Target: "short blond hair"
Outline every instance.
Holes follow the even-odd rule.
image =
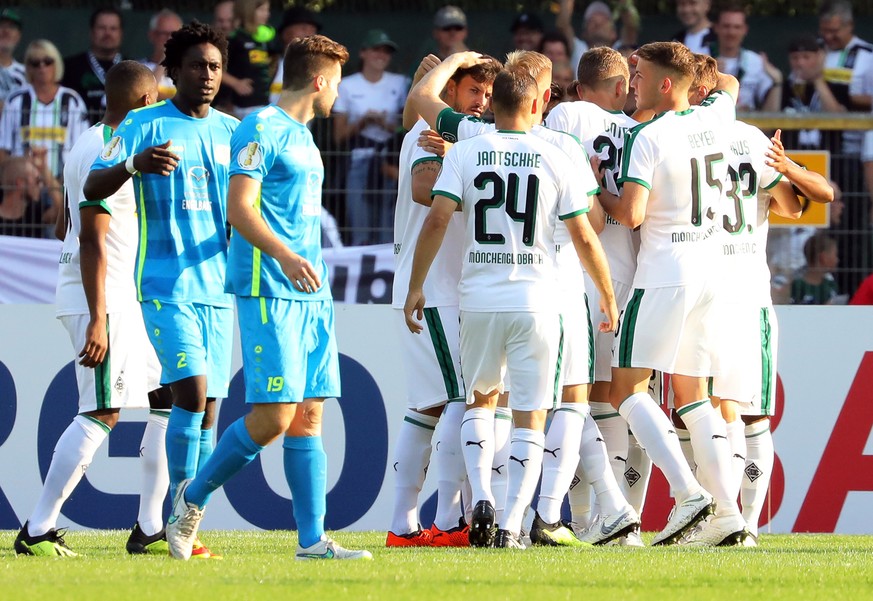
[[[516,50],[507,54],[504,64],[504,68],[508,71],[514,72],[518,71],[526,73],[538,82],[542,81],[546,74],[551,75],[552,67],[552,63],[550,59],[544,55],[536,51]]]
[[[697,70],[694,80],[692,84],[692,88],[697,88],[701,86],[706,87],[707,93],[712,92],[718,84],[718,79],[719,73],[717,60],[711,56],[700,54],[694,54],[697,65]]]
[[[25,52],[24,59],[25,64],[37,54],[41,56],[44,55],[54,60],[55,72],[55,83],[60,83],[63,78],[64,72],[64,62],[56,46],[50,41],[46,39],[36,39],[29,44]],[[26,73],[27,82],[32,84],[30,75]]]
[[[594,89],[605,83],[618,77],[623,77],[626,82],[630,77],[628,63],[624,56],[618,50],[603,46],[590,49],[583,54],[578,65],[576,74],[579,84],[586,88]]]

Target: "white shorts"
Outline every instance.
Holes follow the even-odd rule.
[[[502,313],[482,313],[461,311],[461,361],[467,385],[467,404],[472,403],[474,391],[487,395],[495,391],[503,392],[504,373],[510,374],[513,388],[508,400],[510,408],[521,411],[530,411],[556,408],[560,390],[561,329],[559,313],[506,312]]]
[[[160,387],[161,368],[156,354],[147,336],[140,307],[135,303],[128,311],[108,314],[107,324],[108,334],[108,350],[102,363],[94,368],[80,366],[78,355],[84,344],[87,329],[90,319],[88,315],[70,315],[58,317],[69,335],[76,355],[74,362],[79,393],[79,409],[81,413],[104,409],[149,408],[148,393]]]
[[[715,396],[739,402],[739,412],[744,415],[772,415],[775,407],[776,367],[778,328],[775,312],[772,307],[762,307],[754,305],[732,304],[724,306],[729,312],[728,318],[729,328],[725,328],[721,344],[720,375],[713,378],[712,391]]]
[[[395,321],[401,329],[399,334],[407,385],[407,408],[420,411],[442,405],[449,401],[465,400],[465,388],[461,373],[459,311],[457,306],[424,308],[423,330],[419,335],[412,334],[406,329],[403,311],[399,309],[394,310],[397,316]]]
[[[606,320],[606,316],[600,309],[600,294],[587,272],[585,276],[585,286],[589,296],[588,300],[589,304],[592,330],[594,337],[595,358],[594,365],[594,379],[598,382],[611,382],[612,356],[613,343],[615,336],[613,332],[599,332],[599,325]],[[613,280],[612,283],[617,305],[620,309],[624,306],[631,293],[631,286]]]
[[[643,289],[634,289],[619,317],[619,328],[614,337],[612,366],[655,369],[669,374],[676,374],[694,377],[707,377],[717,374],[716,352],[719,333],[719,313],[715,290],[709,283],[695,283],[684,286]]]
[[[594,371],[593,355],[594,351],[594,337],[590,326],[591,320],[588,296],[584,292],[580,294],[566,295],[562,299],[560,310],[563,333],[563,341],[561,366],[562,386],[567,386],[593,383]]]

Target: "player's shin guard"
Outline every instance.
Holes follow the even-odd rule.
[[[324,519],[326,511],[326,457],[321,436],[299,437],[286,437],[283,442],[285,475],[293,498],[293,514],[298,527],[299,545],[306,548],[319,541],[324,533]]]
[[[494,505],[497,524],[501,523],[502,516],[506,505],[507,488],[509,469],[510,446],[512,430],[512,411],[507,407],[497,407],[495,414],[494,430],[495,442],[495,448],[491,476],[491,489],[495,499]]]
[[[164,500],[167,496],[169,484],[169,474],[167,466],[166,447],[165,441],[169,411],[151,410],[146,425],[141,444],[142,477],[141,482],[138,518],[140,529],[146,536],[152,536],[163,530],[163,517],[162,512]]]
[[[245,418],[241,417],[229,426],[222,436],[210,459],[200,469],[198,474],[189,485],[185,492],[185,500],[202,508],[207,504],[212,493],[252,461],[265,448],[253,441],[245,425]]]
[[[727,437],[726,425],[720,414],[707,398],[681,408],[677,412],[687,427],[690,434],[701,483],[713,496],[717,504],[716,516],[739,514],[735,494],[732,499],[730,486],[731,474],[730,449]]]
[[[439,418],[423,414],[407,408],[395,446],[392,464],[395,478],[393,515],[390,530],[395,534],[409,534],[418,531],[418,498],[422,488],[431,454],[431,441]]]
[[[471,489],[471,496],[472,504],[482,500],[489,500],[493,505],[494,501],[491,486],[491,468],[494,455],[494,414],[491,410],[484,408],[473,408],[467,410],[463,419],[461,427],[461,439],[463,456]]]
[[[98,420],[82,415],[77,415],[58,440],[44,484],[43,488],[36,506],[28,521],[28,535],[39,536],[56,527],[56,522],[63,504],[77,486],[99,447],[108,436],[110,428]]]
[[[750,531],[757,536],[758,525],[771,479],[774,462],[774,448],[769,418],[746,426],[745,431],[747,450],[745,470],[743,476],[741,492],[742,512]]]
[[[605,442],[602,437],[595,419],[586,419],[584,425],[581,438],[580,452],[582,464],[597,498],[600,515],[611,515],[621,513],[627,509],[628,505],[615,478],[607,453]]]
[[[580,458],[579,453],[583,427],[588,411],[588,405],[581,403],[566,403],[554,412],[545,439],[542,463],[542,480],[537,507],[537,511],[544,522],[551,524],[558,522],[561,516],[561,506],[572,482]]]
[[[186,479],[193,479],[196,474],[199,458],[199,451],[201,436],[201,427],[205,412],[190,412],[178,406],[173,406],[169,417],[166,436],[166,449],[170,482],[170,492],[171,498],[175,497],[176,489],[181,482]]]
[[[632,395],[623,401],[617,410],[624,417],[633,433],[646,450],[653,463],[662,470],[678,503],[700,492],[701,486],[695,479],[684,459],[674,428],[668,419],[647,393],[641,392]]]
[[[525,428],[514,428],[510,452],[506,507],[500,527],[515,535],[519,535],[526,509],[530,505],[541,472],[545,437],[544,433]]]
[[[466,474],[461,447],[460,430],[466,407],[464,402],[450,402],[446,406],[438,424],[434,436],[433,464],[437,474],[438,486],[437,507],[434,523],[439,529],[445,531],[457,526],[463,512],[460,501],[461,497],[460,493]]]
[[[623,478],[622,488],[626,498],[638,515],[642,516],[649,482],[652,470],[652,462],[645,450],[630,432],[627,437],[629,442],[627,465]]]

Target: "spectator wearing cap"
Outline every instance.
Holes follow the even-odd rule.
[[[315,35],[321,31],[322,25],[316,14],[303,7],[292,7],[284,12],[281,24],[278,31],[283,49],[287,47],[293,39]],[[271,103],[277,102],[282,89],[282,82],[284,74],[283,61],[279,59],[277,70],[270,89],[270,99]]]
[[[468,34],[466,14],[459,8],[452,5],[448,5],[441,8],[435,13],[432,34],[437,46],[436,54],[440,59],[444,59],[451,54],[468,50],[465,42]]]
[[[532,12],[522,12],[516,16],[512,23],[510,30],[512,34],[513,49],[520,50],[535,51],[539,48],[543,37],[544,31],[543,23],[539,16]]]
[[[82,133],[88,129],[85,104],[80,96],[74,90],[60,85],[64,72],[64,66],[57,48],[49,40],[35,40],[27,46],[24,58],[27,82],[24,86],[15,89],[9,94],[0,119],[0,160],[10,156],[40,157],[54,177],[61,179],[65,160],[70,150]]]
[[[729,4],[719,9],[713,29],[716,35],[717,43],[713,48],[713,56],[717,59],[719,71],[735,76],[740,81],[740,90],[736,108],[741,111],[776,111],[780,109],[782,85],[784,79],[781,72],[767,61],[766,57],[741,46],[749,31],[745,9],[742,4]]]
[[[23,64],[14,60],[14,51],[21,39],[22,27],[22,22],[18,13],[9,7],[0,11],[0,110],[9,92],[13,89],[21,86],[26,83],[25,69]]]
[[[333,108],[334,118],[334,142],[342,148],[349,150],[349,160],[346,178],[345,222],[348,229],[348,241],[352,246],[389,241],[392,235],[391,224],[396,186],[396,181],[386,181],[382,169],[384,151],[392,141],[399,124],[409,85],[408,79],[402,75],[386,72],[392,57],[398,47],[383,30],[371,30],[366,33],[360,49],[361,70],[342,79],[339,85],[339,96]]]
[[[270,14],[270,0],[236,0],[234,8],[240,26],[228,38],[228,59],[227,68],[221,82],[233,91],[234,114],[241,119],[253,111],[268,104],[270,100],[270,88],[275,72],[279,57],[284,49],[277,38],[275,29],[268,25]]]
[[[640,16],[632,0],[621,0],[615,11],[621,18],[621,39],[617,35],[613,11],[607,3],[597,0],[590,3],[584,11],[582,37],[578,38],[572,24],[572,17],[575,7],[575,0],[561,0],[555,24],[557,29],[564,34],[571,46],[570,62],[575,70],[582,56],[590,47],[605,46],[616,48],[622,45],[636,46],[639,32]]]
[[[123,59],[120,49],[123,37],[123,24],[121,12],[115,7],[100,7],[91,13],[89,22],[90,32],[89,49],[85,52],[66,58],[64,62],[62,85],[76,91],[85,102],[90,122],[95,124],[103,114],[105,106],[105,77],[108,70]]]
[[[153,48],[151,56],[140,61],[154,73],[159,85],[159,99],[167,99],[175,96],[176,86],[166,72],[164,67],[161,63],[164,59],[164,49],[167,41],[174,32],[182,28],[183,23],[178,14],[168,9],[164,9],[153,15],[150,21],[147,36]]]
[[[683,43],[694,53],[711,55],[711,47],[716,41],[716,37],[712,27],[712,23],[708,16],[711,6],[710,0],[677,0],[676,7],[677,17],[685,28],[673,35],[673,40]]]

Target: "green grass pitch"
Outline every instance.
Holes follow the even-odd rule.
[[[223,560],[193,560],[186,563],[163,557],[129,557],[124,551],[127,532],[115,531],[67,533],[67,544],[82,555],[74,559],[17,557],[12,549],[15,532],[0,532],[0,599],[181,599],[202,601],[240,599],[355,599],[443,599],[449,601],[477,601],[489,599],[610,600],[662,599],[703,601],[708,599],[753,600],[759,601],[813,599],[848,601],[873,598],[873,536],[809,535],[762,535],[758,549],[623,548],[571,549],[536,548],[520,551],[485,549],[384,549],[384,532],[340,532],[334,536],[344,546],[369,549],[375,554],[372,562],[297,562],[293,558],[297,534],[288,532],[206,531],[201,536],[210,548],[225,555]]]

